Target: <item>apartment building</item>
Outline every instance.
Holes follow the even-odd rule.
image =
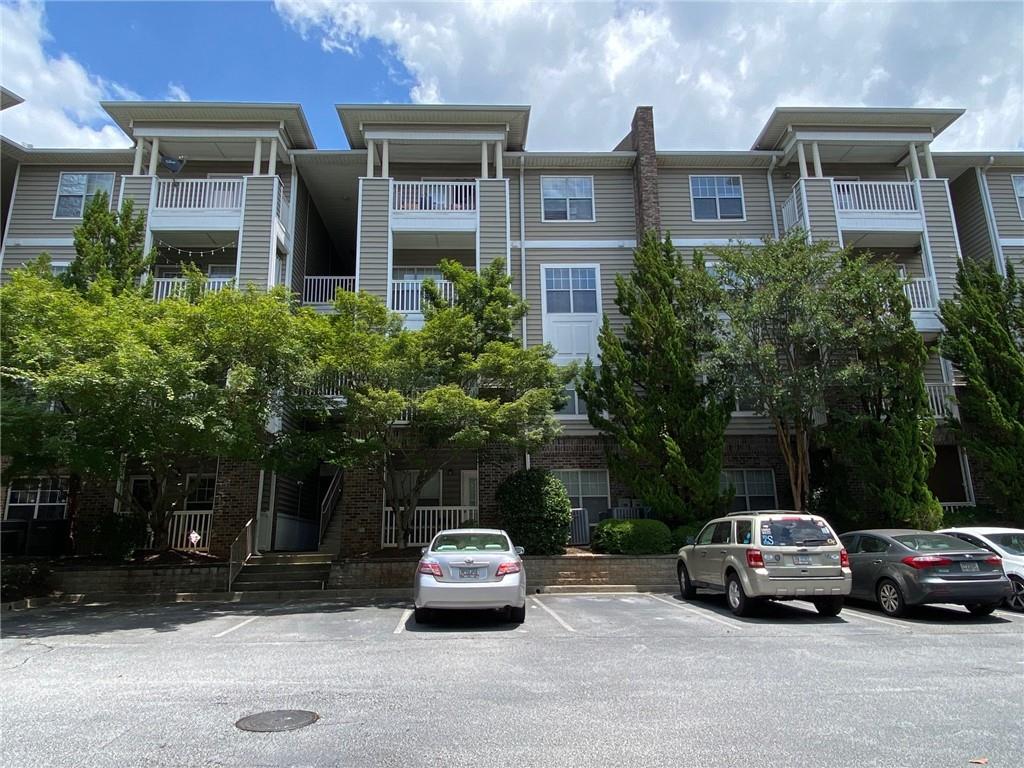
[[[3,141],[3,163],[16,167],[0,262],[0,275],[47,250],[59,270],[73,258],[71,235],[87,198],[100,189],[110,192],[113,206],[128,198],[147,218],[147,243],[157,250],[153,298],[171,297],[182,286],[181,265],[194,262],[209,275],[208,291],[234,285],[287,286],[306,304],[326,313],[338,291],[362,290],[379,296],[412,327],[422,324],[422,281],[440,277],[437,264],[446,257],[478,270],[500,257],[530,309],[517,333],[525,345],[552,343],[560,363],[600,357],[595,336],[605,316],[619,329],[624,322],[614,305],[614,277],[631,270],[633,248],[645,230],[667,233],[684,254],[737,239],[755,243],[801,226],[812,237],[868,250],[904,271],[915,324],[932,350],[924,375],[935,415],[938,461],[930,483],[944,505],[974,504],[984,485],[942,421],[956,409],[954,372],[934,351],[941,329],[937,301],[954,296],[958,260],[966,257],[1020,265],[1024,249],[1024,153],[932,153],[929,145],[963,113],[951,109],[781,108],[774,111],[748,151],[658,150],[651,107],[638,107],[624,139],[608,152],[529,152],[526,147],[530,110],[527,106],[340,105],[336,110],[350,150],[317,150],[299,105],[115,102],[103,106],[134,144],[131,150],[42,150]],[[394,518],[377,480],[367,470],[341,473],[326,465],[308,478],[286,478],[237,462],[212,460],[197,466],[197,491],[174,521],[173,543],[223,553],[248,519],[255,517],[261,549],[317,549],[348,555],[380,549],[395,543]],[[422,494],[417,527],[423,539],[429,531],[467,519],[496,522],[495,488],[511,473],[526,465],[550,468],[564,481],[579,513],[573,535],[581,542],[598,518],[642,515],[643,501],[606,469],[606,439],[588,423],[584,404],[570,389],[559,439],[528,456],[497,449],[455,457]],[[788,476],[768,420],[744,409],[736,413],[728,429],[723,482],[734,486],[736,508],[790,507]],[[5,522],[62,516],[61,478],[26,479],[5,490]],[[112,493],[92,488],[88,508],[110,509]]]

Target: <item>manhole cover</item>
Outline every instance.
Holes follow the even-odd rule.
[[[275,732],[292,730],[308,726],[319,719],[319,715],[313,711],[295,710],[274,710],[243,717],[235,723],[236,727],[242,730],[254,732]]]

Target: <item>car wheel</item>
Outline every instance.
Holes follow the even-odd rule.
[[[832,597],[816,598],[812,601],[818,613],[823,616],[835,617],[839,615],[843,607],[844,601],[842,596],[834,596]]]
[[[697,591],[693,585],[685,565],[679,563],[677,570],[681,597],[686,600],[691,600],[696,597]]]
[[[432,618],[432,611],[428,608],[415,607],[414,612],[414,617],[417,624],[429,624]]]
[[[524,623],[526,616],[526,604],[520,607],[510,607],[509,612],[509,620],[513,623],[520,624]]]
[[[1006,607],[1011,610],[1017,612],[1024,612],[1024,579],[1012,575],[1010,578],[1013,594],[1005,599]]]
[[[730,574],[727,580],[726,593],[727,601],[732,612],[737,616],[745,616],[750,613],[752,606],[752,600],[746,596],[742,585],[738,578],[735,574]]]
[[[998,607],[998,603],[987,603],[983,604],[970,604],[964,605],[972,615],[979,616],[986,616],[992,614],[994,610]]]
[[[905,600],[899,587],[895,582],[890,579],[883,579],[878,585],[876,594],[878,603],[883,612],[889,616],[896,617],[902,616],[906,611],[906,607]]]

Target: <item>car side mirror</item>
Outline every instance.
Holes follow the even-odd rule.
[[[687,536],[685,539],[685,544],[689,546],[690,545],[694,545],[696,540],[694,536]]]
[[[525,549],[521,546],[515,546],[514,549],[517,555],[522,556],[525,554]]]
[[[421,548],[421,555],[425,555],[427,553],[428,549],[429,548],[425,546]]]

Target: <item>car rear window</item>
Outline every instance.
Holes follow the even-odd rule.
[[[1024,533],[997,533],[995,534],[989,534],[988,537],[992,542],[1001,547],[1009,553],[1015,555],[1024,555]]]
[[[787,517],[763,519],[759,521],[761,546],[814,546],[833,545],[837,543],[835,535],[823,519]]]
[[[902,534],[893,536],[892,538],[912,550],[926,552],[964,550],[979,550],[980,548],[970,543],[954,537],[942,534],[923,533],[919,534]]]
[[[500,552],[508,552],[511,548],[510,542],[505,535],[498,533],[452,533],[439,535],[435,540],[432,547],[433,552],[460,552],[464,551],[481,552],[487,551]]]

